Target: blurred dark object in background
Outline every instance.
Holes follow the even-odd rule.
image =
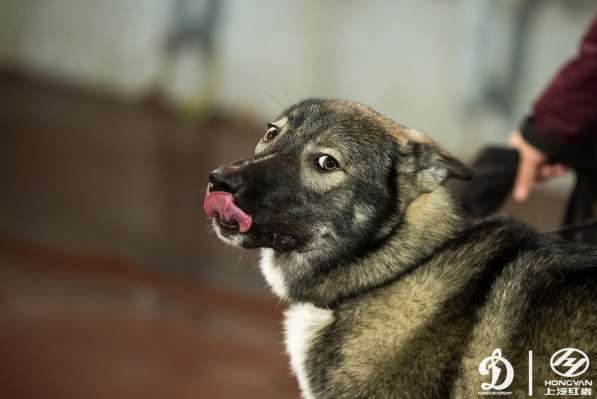
[[[500,210],[511,194],[516,177],[519,159],[518,151],[507,147],[490,146],[483,149],[473,161],[471,167],[474,173],[471,180],[459,183],[454,186],[463,208],[467,215],[474,218],[486,217]],[[573,190],[570,194],[566,211],[561,227],[565,229],[569,226],[576,226],[593,220],[596,197],[594,186],[597,180],[595,170],[578,166],[576,170],[576,182]],[[579,228],[572,231],[562,231],[561,237],[582,244],[597,244],[597,229],[591,225],[583,229]]]
[[[299,396],[283,351],[280,325],[281,307],[266,293],[255,267],[255,256],[224,247],[209,230],[201,208],[207,173],[224,159],[245,156],[262,132],[251,119],[236,115],[216,115],[200,122],[189,122],[151,104],[130,104],[4,71],[0,75],[1,106],[0,115],[0,299],[0,397],[25,399],[46,398],[295,398]]]
[[[461,184],[461,191],[460,198],[462,207],[469,216],[476,218],[484,217],[497,211],[504,203],[506,199],[511,193],[516,175],[518,163],[518,151],[509,148],[492,146],[484,148],[471,164],[473,175],[472,179]]]
[[[592,169],[580,169],[576,170],[576,183],[568,201],[568,205],[563,223],[564,227],[577,225],[592,220],[595,216],[594,208],[597,201],[597,192],[595,188],[597,181],[597,174],[594,165]],[[590,228],[566,231],[562,232],[562,238],[583,244],[597,244],[597,226]]]

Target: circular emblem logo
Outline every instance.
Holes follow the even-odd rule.
[[[589,368],[589,357],[581,350],[574,348],[563,348],[554,353],[550,359],[550,368],[557,374],[564,377],[576,377],[581,375]]]

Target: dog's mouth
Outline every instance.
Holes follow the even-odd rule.
[[[277,251],[290,251],[298,249],[304,245],[308,239],[307,235],[300,232],[291,224],[279,224],[272,221],[260,224],[254,223],[253,217],[239,207],[233,194],[222,191],[214,191],[208,193],[204,201],[204,210],[208,217],[212,218],[219,238],[234,246],[246,248],[271,248]]]
[[[252,217],[245,212],[235,204],[234,196],[231,193],[219,191],[209,192],[204,201],[204,212],[210,217],[215,218],[219,226],[227,230],[234,231],[238,231],[241,233],[246,233],[251,228],[252,222]]]

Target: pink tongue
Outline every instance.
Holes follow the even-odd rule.
[[[250,229],[252,222],[252,217],[236,206],[232,194],[225,192],[216,191],[208,194],[204,202],[204,212],[210,217],[218,217],[227,222],[231,221],[236,221],[239,226],[239,232],[244,233]]]

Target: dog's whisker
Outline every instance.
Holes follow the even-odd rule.
[[[242,262],[244,251],[245,250],[241,248],[239,258],[234,269],[234,271],[238,271],[240,267],[241,262]]]
[[[286,87],[283,82],[281,82],[282,88],[283,88],[287,98],[288,102],[288,106],[289,108],[292,104],[292,102],[290,98],[289,93]]]
[[[285,108],[281,102],[274,96],[270,93],[263,93],[265,94],[273,100],[279,105],[281,109],[283,109]]]

